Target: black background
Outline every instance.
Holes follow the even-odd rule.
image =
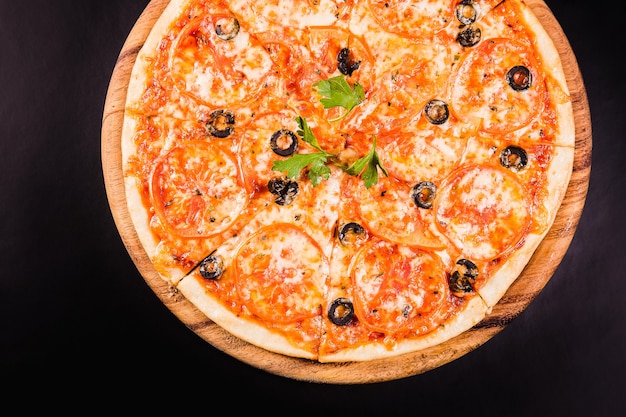
[[[423,374],[388,382],[362,385],[330,385],[298,381],[274,375],[241,362],[214,348],[188,329],[159,300],[139,274],[121,241],[108,205],[101,165],[101,120],[107,88],[119,51],[148,0],[0,0],[0,377],[6,387],[0,394],[6,403],[16,399],[8,393],[22,393],[28,401],[19,401],[24,408],[35,407],[44,395],[55,393],[43,404],[50,410],[71,409],[87,398],[91,408],[158,405],[178,408],[191,403],[201,414],[215,414],[217,405],[226,413],[270,412],[275,415],[310,415],[399,416],[403,415],[613,416],[626,414],[626,257],[624,241],[626,234],[625,174],[626,137],[623,7],[620,2],[545,0],[560,23],[576,55],[587,90],[593,127],[593,155],[590,188],[580,223],[566,256],[547,286],[521,315],[485,344],[453,362]]]

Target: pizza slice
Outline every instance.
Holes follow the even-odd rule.
[[[382,239],[373,234],[348,199],[346,204],[342,204],[338,221],[335,230],[335,239],[331,260],[331,269],[323,311],[322,336],[319,357],[319,362],[356,361],[373,360],[415,351],[441,343],[469,329],[485,317],[488,308],[477,294],[454,294],[449,282],[458,267],[443,253]]]

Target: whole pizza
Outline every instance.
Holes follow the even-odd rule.
[[[270,352],[322,362],[367,361],[421,350],[444,342],[472,328],[487,315],[521,273],[553,223],[572,174],[575,135],[571,101],[557,49],[531,9],[520,0],[171,0],[150,32],[137,57],[128,86],[121,143],[125,192],[131,217],[139,239],[157,273],[211,320],[233,335]]]

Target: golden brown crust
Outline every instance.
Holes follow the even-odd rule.
[[[489,308],[493,308],[504,295],[510,286],[522,272],[552,225],[565,194],[571,177],[574,158],[575,136],[573,112],[565,76],[559,54],[553,42],[533,12],[526,5],[522,3],[523,16],[526,23],[536,37],[536,47],[542,59],[542,70],[551,86],[549,91],[552,102],[555,103],[558,129],[555,140],[554,152],[548,169],[545,189],[546,195],[543,206],[547,212],[544,220],[547,226],[539,232],[532,232],[528,234],[522,246],[516,249],[514,254],[507,261],[479,291],[481,296]]]
[[[472,298],[464,309],[450,320],[440,327],[435,330],[420,337],[409,338],[400,341],[392,346],[388,346],[379,341],[366,343],[362,343],[355,347],[343,349],[334,353],[320,354],[319,362],[333,362],[366,361],[380,359],[417,351],[432,347],[442,343],[470,329],[481,321],[489,311],[487,307],[480,298]]]
[[[223,304],[207,294],[205,289],[197,279],[190,278],[181,280],[177,286],[178,290],[192,303],[202,312],[209,317],[217,324],[228,331],[235,336],[254,345],[262,347],[273,352],[289,356],[298,357],[309,359],[317,359],[317,352],[312,352],[293,345],[288,338],[260,324],[241,316],[234,315],[232,310],[225,308]]]

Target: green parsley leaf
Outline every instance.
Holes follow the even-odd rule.
[[[337,156],[324,151],[320,146],[315,136],[304,118],[298,116],[296,120],[300,129],[297,132],[301,139],[319,151],[317,152],[296,154],[284,160],[277,160],[273,161],[272,169],[286,173],[287,177],[292,178],[296,178],[301,174],[302,170],[308,167],[308,177],[313,186],[317,186],[322,179],[328,179],[332,169],[326,164],[330,161],[348,174],[354,176],[360,176],[367,189],[378,183],[378,167],[388,177],[388,172],[382,165],[380,158],[376,151],[377,138],[374,135],[372,146],[368,154],[356,161],[348,167],[338,164],[335,160]]]
[[[331,170],[326,164],[326,159],[323,160],[320,158],[313,161],[310,166],[308,174],[308,178],[310,179],[313,186],[317,186],[322,178],[326,180],[330,177]]]
[[[298,116],[296,120],[300,129],[297,132],[301,139],[319,151],[312,153],[302,153],[296,154],[285,160],[277,160],[273,161],[272,169],[278,171],[285,172],[288,178],[295,178],[299,176],[302,170],[309,166],[308,178],[311,180],[313,186],[317,186],[322,179],[328,179],[331,172],[330,168],[326,164],[329,158],[334,158],[335,155],[325,152],[320,146],[312,131],[304,118]]]
[[[325,166],[328,159],[325,152],[316,152],[314,153],[299,153],[292,156],[288,159],[285,159],[281,161],[272,161],[272,169],[275,171],[285,172],[289,178],[295,178],[299,176],[301,171],[308,166],[313,164],[318,167],[320,164]]]
[[[381,171],[388,177],[388,172],[382,165],[379,156],[376,151],[376,145],[377,139],[374,135],[373,143],[371,148],[367,155],[359,159],[347,168],[343,168],[345,172],[356,177],[360,175],[367,189],[378,183],[378,168],[380,167]]]
[[[299,129],[296,133],[301,137],[303,141],[309,144],[321,152],[324,152],[320,146],[317,140],[309,126],[306,120],[299,115],[296,119]]]
[[[337,107],[342,107],[347,110],[340,116],[329,121],[337,121],[343,118],[355,107],[365,100],[365,95],[363,87],[359,83],[355,83],[353,87],[348,83],[344,77],[340,75],[313,84],[318,90],[318,94],[323,97],[320,101],[326,109]]]

